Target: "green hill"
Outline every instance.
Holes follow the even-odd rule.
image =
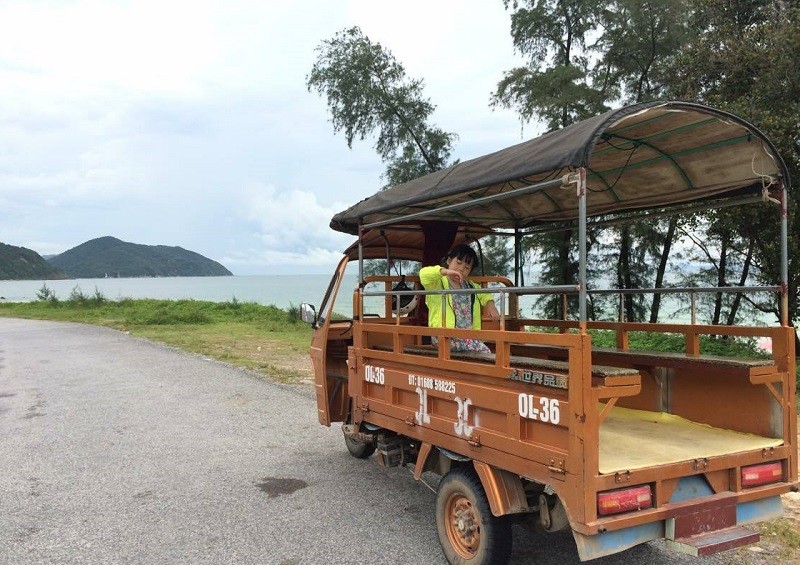
[[[62,270],[71,278],[134,277],[216,276],[226,276],[233,275],[224,266],[197,253],[178,247],[141,245],[122,241],[116,238],[107,236],[88,241],[48,260],[50,264]]]
[[[23,247],[18,247],[0,243],[0,280],[51,279],[62,279],[67,278],[64,273],[44,260],[41,256],[34,251]]]

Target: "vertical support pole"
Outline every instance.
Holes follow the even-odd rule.
[[[363,227],[359,224],[358,233],[358,259],[359,265],[358,269],[359,281],[358,287],[363,289],[364,283],[364,275],[363,252],[363,235],[364,231]]]
[[[694,291],[690,291],[690,321],[691,325],[697,325],[696,308],[696,294]]]
[[[519,282],[519,278],[521,266],[521,237],[518,228],[515,228],[514,241],[514,286],[520,286]]]
[[[361,224],[359,224],[358,233],[358,275],[359,279],[358,283],[357,292],[359,306],[358,310],[363,314],[364,309],[363,298],[363,290],[365,285],[364,280],[363,243],[363,236],[364,230]],[[362,317],[360,316],[355,320],[360,321]]]
[[[620,291],[619,296],[618,310],[619,308],[618,317],[619,325],[616,334],[616,345],[619,350],[628,350],[628,333],[624,325],[626,321],[626,317],[624,301],[625,294]]]
[[[586,183],[586,168],[580,167],[577,190],[578,199],[579,218],[579,320],[580,330],[582,334],[586,334],[587,310],[587,229],[586,224],[587,220]]]
[[[508,301],[509,294],[500,292],[499,296],[500,300],[499,301],[500,307],[499,311],[500,315],[500,330],[503,331],[506,329],[506,325],[505,321],[506,317],[506,304]]]
[[[788,226],[788,192],[785,180],[782,178],[781,183],[782,190],[781,195],[781,274],[781,296],[780,313],[782,326],[788,326]]]

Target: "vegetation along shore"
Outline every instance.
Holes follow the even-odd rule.
[[[38,293],[38,301],[18,303],[0,303],[0,316],[86,323],[109,327],[238,366],[256,371],[273,380],[295,383],[311,382],[311,369],[308,349],[311,337],[311,327],[299,320],[299,309],[291,307],[287,310],[234,299],[224,302],[185,300],[124,299],[116,301],[107,300],[99,290],[87,296],[77,286],[68,298],[59,300],[45,284]]]
[[[291,306],[287,309],[236,300],[225,301],[133,299],[109,300],[99,291],[86,295],[77,285],[67,299],[60,299],[45,285],[37,292],[37,301],[17,303],[0,303],[0,316],[96,324],[124,331],[134,336],[153,340],[258,372],[271,379],[290,383],[310,383],[312,374],[308,350],[311,338],[311,327],[299,319],[299,306]],[[765,356],[752,339],[739,341],[703,336],[701,346],[703,353],[748,357]],[[657,339],[644,332],[633,332],[630,337],[630,348],[682,352],[683,338],[677,335],[668,340],[662,335]],[[592,331],[593,342],[600,347],[615,347],[615,337],[612,332]],[[800,386],[800,368],[797,379]]]

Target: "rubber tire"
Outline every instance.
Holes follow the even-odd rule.
[[[346,446],[351,456],[360,459],[365,459],[371,456],[376,451],[376,446],[372,443],[364,443],[345,434],[344,437]]]
[[[439,541],[446,558],[451,565],[467,564],[472,565],[501,565],[507,563],[511,555],[512,545],[511,524],[507,517],[496,517],[492,514],[483,486],[471,465],[456,468],[443,477],[438,486],[436,500],[436,522]],[[470,541],[459,536],[458,529],[454,522],[447,526],[448,514],[452,523],[454,511],[456,507],[466,510],[467,514],[478,522],[479,540],[476,547],[470,547]],[[448,506],[452,507],[448,512]]]

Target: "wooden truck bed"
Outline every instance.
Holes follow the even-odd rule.
[[[779,446],[783,444],[783,440],[717,428],[704,424],[697,423],[673,414],[625,408],[614,406],[600,427],[599,473],[606,474],[741,452]]]

